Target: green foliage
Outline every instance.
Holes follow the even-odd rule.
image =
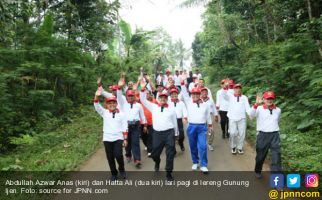
[[[17,171],[21,170],[28,171],[30,170],[35,171],[61,171],[68,170],[66,171],[77,170],[80,164],[84,161],[97,149],[99,142],[101,142],[101,133],[97,128],[102,126],[102,122],[99,116],[94,112],[92,107],[85,106],[77,110],[77,114],[68,125],[60,125],[57,130],[46,131],[32,135],[24,135],[21,137],[11,138],[11,142],[19,146],[14,151],[3,155],[0,159],[0,169],[5,170],[12,170]],[[48,123],[42,122],[43,123],[48,125]]]
[[[321,88],[322,66],[322,47],[321,42],[322,24],[321,1],[315,1],[274,0],[266,1],[231,0],[224,0],[220,1],[212,1],[207,5],[207,9],[204,15],[204,30],[196,35],[193,47],[193,56],[195,63],[201,64],[204,71],[207,71],[208,79],[217,83],[222,79],[227,77],[243,84],[243,92],[250,97],[251,102],[255,102],[256,94],[271,89],[277,93],[277,104],[282,110],[282,145],[285,150],[283,153],[287,169],[294,170],[300,170],[317,171],[321,170],[321,151],[320,140],[322,124],[322,92]],[[303,156],[311,158],[304,161],[298,158]]]
[[[0,122],[0,153],[11,151],[16,147],[23,146],[24,135],[28,134],[32,139],[38,132],[51,131],[63,124],[69,123],[71,118],[68,113],[82,105],[91,103],[93,94],[96,88],[96,77],[103,77],[104,87],[117,82],[121,71],[126,72],[126,79],[136,81],[141,66],[149,73],[166,68],[182,61],[183,57],[174,52],[184,52],[182,46],[175,46],[170,36],[162,30],[152,31],[145,31],[137,28],[133,33],[129,24],[118,17],[118,10],[120,6],[119,1],[92,0],[86,1],[63,1],[59,0],[43,1],[0,1]],[[11,137],[16,139],[10,141]]]

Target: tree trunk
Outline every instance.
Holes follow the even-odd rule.
[[[312,11],[311,4],[310,0],[307,0],[308,12],[309,18],[311,22],[312,19]]]
[[[312,16],[312,12],[311,1],[310,0],[306,0],[307,4],[308,13],[310,22],[312,22],[313,18]],[[318,50],[321,58],[322,58],[322,43],[320,39],[316,39],[316,42],[318,46]]]
[[[56,76],[54,85],[53,90],[54,94],[52,98],[52,102],[54,100],[56,87],[57,86],[58,76],[57,78]]]

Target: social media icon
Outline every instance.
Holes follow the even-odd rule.
[[[306,186],[307,188],[314,187],[318,187],[319,183],[317,182],[319,182],[319,178],[318,174],[306,174],[305,179]]]
[[[300,174],[288,174],[287,177],[287,187],[290,188],[300,188],[301,184],[301,178]]]
[[[283,188],[284,186],[284,175],[282,174],[271,174],[270,179],[270,186],[274,188]]]

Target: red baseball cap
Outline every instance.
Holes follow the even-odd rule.
[[[133,90],[129,90],[126,92],[126,96],[135,96],[135,91]]]
[[[200,94],[201,92],[200,88],[196,87],[192,88],[192,89],[191,93],[194,94]]]
[[[117,91],[119,87],[117,86],[119,85],[112,85],[111,88],[112,91]]]
[[[167,91],[163,91],[159,93],[159,97],[163,96],[168,97],[168,92]]]
[[[200,91],[202,91],[206,90],[208,93],[208,88],[207,87],[204,87],[200,88]]]
[[[275,93],[272,91],[266,91],[263,96],[263,98],[268,99],[270,98],[275,99],[276,97]]]
[[[231,86],[234,85],[234,80],[228,80],[228,84]]]
[[[170,94],[172,94],[174,92],[179,93],[177,89],[175,88],[174,88],[170,90]]]
[[[111,96],[113,97],[105,98],[105,102],[108,102],[113,101],[117,102],[117,98],[115,96]]]
[[[239,87],[242,88],[242,85],[240,84],[235,84],[234,87],[235,88]]]

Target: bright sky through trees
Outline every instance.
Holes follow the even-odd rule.
[[[184,1],[180,0],[121,0],[122,6],[120,10],[120,14],[122,18],[126,21],[131,24],[134,31],[135,27],[140,27],[146,30],[154,29],[160,27],[164,28],[175,40],[180,39],[184,42],[185,46],[187,49],[191,47],[191,43],[193,42],[195,33],[201,30],[202,23],[201,16],[204,10],[204,6],[194,6],[190,8],[179,8],[178,5]]]

